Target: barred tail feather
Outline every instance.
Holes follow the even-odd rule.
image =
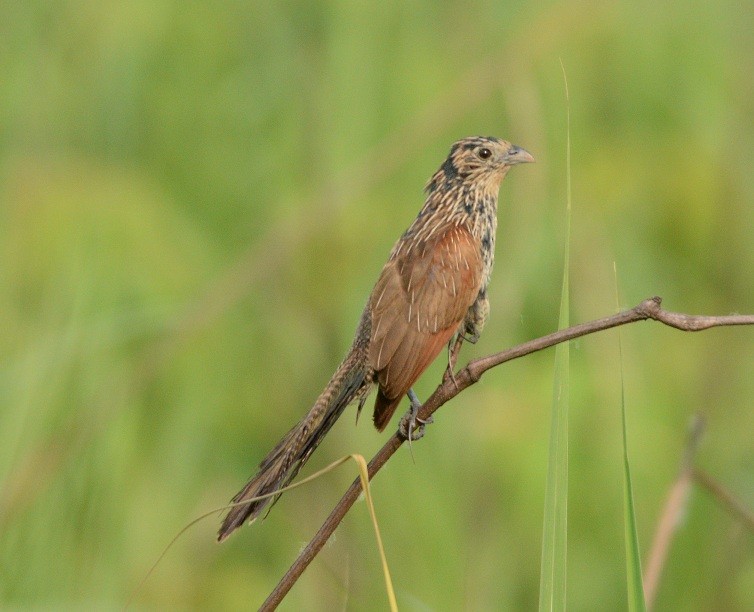
[[[261,463],[258,472],[231,501],[235,503],[276,492],[291,482],[348,405],[357,398],[363,398],[368,391],[371,383],[364,367],[352,352],[344,361],[307,415],[289,431]],[[218,534],[218,541],[223,541],[237,528],[246,522],[255,520],[270,503],[276,501],[279,496],[273,496],[235,506],[226,515]]]

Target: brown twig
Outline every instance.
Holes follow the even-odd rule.
[[[644,591],[647,610],[651,610],[654,604],[670,546],[683,517],[686,512],[692,485],[695,484],[707,490],[721,506],[749,529],[754,531],[754,513],[728,490],[708,474],[694,465],[695,456],[704,427],[704,421],[700,415],[696,415],[691,424],[689,435],[679,473],[671,488],[659,520],[651,547],[643,580]]]
[[[704,428],[704,421],[700,415],[696,415],[692,421],[686,446],[679,473],[671,488],[659,519],[648,558],[647,566],[644,575],[643,582],[645,601],[647,610],[652,610],[671,542],[681,522],[681,518],[685,512],[691,490],[694,467],[694,459]]]
[[[600,319],[571,327],[525,343],[504,351],[472,361],[453,377],[447,377],[425,402],[418,414],[418,419],[426,420],[440,407],[465,389],[478,381],[487,370],[506,362],[579,337],[638,321],[651,319],[683,331],[698,331],[718,326],[737,325],[754,325],[754,315],[702,316],[670,312],[661,309],[661,298],[654,297],[643,301],[634,308]],[[289,591],[309,564],[322,548],[359,496],[362,485],[357,477],[318,531],[262,605],[260,610],[274,610]],[[369,463],[369,476],[371,480],[403,443],[404,439],[397,433],[390,438]]]
[[[743,502],[734,495],[725,487],[701,469],[695,468],[692,473],[694,482],[705,489],[713,496],[718,503],[739,521],[745,525],[750,531],[754,532],[754,512],[747,508]]]

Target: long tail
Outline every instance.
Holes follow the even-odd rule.
[[[231,501],[240,502],[277,491],[290,483],[349,404],[357,398],[364,398],[370,386],[364,361],[353,349],[343,362],[306,416],[290,430],[261,463],[258,472]],[[222,541],[245,522],[255,520],[267,505],[276,500],[275,496],[232,507],[226,516],[218,533],[218,541]]]

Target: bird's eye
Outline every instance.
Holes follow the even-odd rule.
[[[492,153],[489,148],[481,148],[477,153],[479,158],[483,159],[487,159],[491,157]]]

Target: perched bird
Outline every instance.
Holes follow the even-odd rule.
[[[233,499],[236,503],[277,491],[292,480],[348,405],[358,399],[360,411],[372,386],[378,386],[374,412],[374,425],[380,431],[384,430],[403,397],[408,394],[413,416],[420,406],[411,386],[447,344],[459,335],[475,343],[489,315],[487,288],[493,264],[497,219],[498,192],[502,180],[513,165],[535,161],[526,150],[494,137],[470,137],[453,143],[448,157],[426,185],[426,200],[416,219],[395,244],[363,311],[352,346],[330,381],[305,417],[291,429],[262,462],[257,473]],[[218,535],[219,542],[245,522],[255,519],[273,499],[269,498],[232,507],[225,518]],[[403,436],[410,436],[414,423],[412,418]]]

